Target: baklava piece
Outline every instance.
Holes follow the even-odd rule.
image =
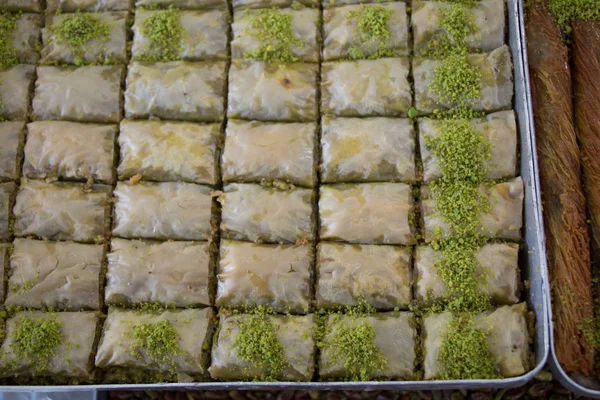
[[[311,122],[317,119],[317,90],[316,85],[318,68],[316,64],[298,63],[287,64],[269,63],[247,60],[233,60],[230,68],[229,81],[228,117],[254,120],[298,122],[303,121]]]
[[[25,140],[25,122],[16,121],[14,122],[0,122],[0,179],[11,180],[18,178],[20,165],[20,160]]]
[[[314,240],[314,232],[315,218],[313,210],[313,191],[308,189],[301,189],[269,187],[253,184],[229,184],[224,187],[224,193],[219,200],[222,206],[221,236],[228,239],[245,240],[260,243],[278,243],[285,244],[302,243]]]
[[[16,14],[4,14],[0,17],[0,21],[8,27],[15,27],[10,34],[9,32],[14,57],[19,62],[25,64],[34,64],[39,60],[38,49],[40,42],[40,34],[43,24],[43,16],[39,14],[22,13]],[[5,10],[1,5],[0,9]]]
[[[208,240],[212,234],[211,220],[212,212],[212,205],[211,188],[194,184],[174,182],[129,184],[119,181],[114,192],[116,200],[114,210],[113,235],[124,238],[138,238],[166,240],[170,239],[191,240]]]
[[[37,68],[37,78],[33,106],[33,118],[39,120],[67,120],[81,122],[118,123],[122,117],[121,108],[121,86],[124,70],[122,66],[94,66],[72,67],[41,66]]]
[[[38,121],[27,125],[27,140],[24,152],[23,174],[28,178],[41,179],[61,179],[85,181],[90,180],[106,183],[114,182],[113,167],[115,152],[115,139],[118,129],[117,125],[87,124],[63,121]]]
[[[314,254],[310,245],[269,245],[223,240],[220,247],[220,259],[217,269],[217,276],[218,284],[216,302],[217,307],[243,309],[247,307],[263,306],[272,308],[275,312],[304,314],[308,312],[310,297],[311,270]]]
[[[375,60],[328,62],[322,64],[321,79],[322,94],[322,113],[345,117],[394,116],[405,116],[412,103],[412,96],[408,76],[410,67],[408,58],[384,58]]]
[[[320,226],[320,239],[325,240],[332,240],[360,244],[411,244],[413,240],[413,194],[410,186],[402,183],[368,183],[366,184],[346,184],[326,185],[322,186],[319,200]]]
[[[318,0],[232,0],[231,2],[234,10],[239,10],[276,7],[279,8],[290,8],[293,4],[297,8],[301,8],[301,6],[315,8],[315,10],[318,6]]]
[[[322,118],[322,133],[321,137],[322,151],[321,180],[325,183],[350,182],[380,182],[385,181],[413,183],[416,179],[415,164],[415,136],[412,122],[407,119],[377,118],[338,118],[326,116]]]
[[[138,9],[143,8],[153,9],[160,8],[167,8],[172,7],[178,9],[188,10],[199,9],[227,9],[227,0],[135,0],[135,5]]]
[[[213,327],[213,313],[210,308],[200,309],[171,310],[153,311],[128,310],[111,307],[108,312],[95,360],[95,366],[106,370],[105,378],[110,382],[138,381],[141,373],[145,372],[140,381],[147,383],[152,381],[167,382],[189,382],[202,378],[208,365],[211,335]]]
[[[185,62],[177,61],[151,64],[134,62],[129,65],[127,80],[127,89],[125,93],[125,113],[128,118],[137,118],[144,119],[151,118],[214,122],[222,120],[224,111],[225,69],[225,62]]]
[[[11,210],[15,202],[16,186],[13,182],[8,182],[6,183],[1,183],[0,186],[0,240],[7,240],[10,238],[11,230],[11,222],[10,224],[11,216]]]
[[[105,299],[107,304],[127,307],[150,303],[165,306],[186,307],[202,305],[210,305],[209,290],[209,271],[211,267],[211,257],[208,242],[193,242],[177,241],[160,243],[136,240],[128,240],[113,238],[111,244],[111,249],[108,257],[107,281],[105,289]]]
[[[317,308],[336,309],[346,306],[356,306],[365,303],[377,309],[388,310],[396,308],[408,308],[411,298],[411,248],[383,245],[353,245],[338,243],[322,242],[317,245],[317,271],[316,294]]]
[[[316,349],[316,344],[313,334],[315,327],[315,320],[313,315],[304,316],[245,314],[231,314],[221,312],[218,328],[213,341],[212,354],[212,362],[209,371],[213,379],[222,380],[256,380],[311,381],[314,371],[314,356]],[[257,335],[269,343],[269,354],[261,354],[265,350],[254,339]]]
[[[133,4],[133,0],[46,0],[47,7],[46,10],[47,14],[54,14],[58,11],[59,12],[74,13],[78,11],[85,12],[116,11],[126,11],[132,8]]]
[[[314,166],[314,154],[316,130],[316,123],[278,123],[229,119],[227,124],[224,151],[222,157],[222,165],[223,181],[228,182],[272,182],[278,180],[306,187],[313,187],[315,175]]]
[[[43,11],[43,0],[0,0],[0,9],[12,12],[29,12],[38,13]]]
[[[10,268],[8,276],[8,293],[6,299],[6,305],[10,305],[36,309],[51,308],[69,311],[78,311],[82,309],[97,310],[101,308],[100,287],[100,278],[104,254],[103,245],[83,244],[68,242],[54,242],[25,239],[16,239],[10,261]]]
[[[141,121],[124,120],[121,124],[118,138],[121,156],[118,171],[119,179],[128,179],[136,175],[141,175],[142,179],[154,181],[179,181],[212,185],[217,184],[217,147],[220,131],[220,124],[203,124],[183,122]]]
[[[17,195],[14,209],[15,223],[14,227],[15,235],[20,236],[34,236],[45,239],[56,240],[70,240],[90,243],[102,239],[109,221],[109,202],[111,187],[103,185],[93,185],[90,189],[86,184],[74,183],[47,183],[43,181],[28,180],[23,182]]]
[[[30,93],[33,86],[35,73],[35,66],[20,64],[11,67],[0,69],[0,118],[8,120],[25,120],[29,114]]]

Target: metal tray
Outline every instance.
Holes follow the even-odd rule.
[[[515,90],[514,108],[517,118],[520,141],[520,171],[525,187],[524,224],[524,245],[520,254],[522,279],[528,280],[530,284],[526,297],[529,308],[535,315],[534,347],[535,355],[535,366],[527,373],[518,377],[495,380],[414,381],[356,382],[266,382],[262,383],[248,382],[211,382],[148,384],[107,384],[76,386],[0,386],[0,392],[79,392],[76,398],[98,390],[181,390],[238,389],[244,390],[293,389],[330,390],[336,389],[359,390],[434,390],[490,388],[506,388],[522,386],[533,378],[544,366],[548,358],[549,347],[548,310],[548,279],[541,212],[541,205],[538,174],[528,82],[524,58],[524,14],[521,0],[507,0],[509,44],[513,58]]]
[[[553,330],[552,307],[552,301],[548,285],[547,298],[550,354],[549,357],[549,365],[553,374],[563,386],[573,392],[586,397],[600,398],[600,384],[597,383],[595,388],[591,388],[579,382],[565,372],[558,361],[555,350]],[[530,113],[529,124],[530,122],[531,143],[535,148],[535,132],[533,116],[533,109],[530,88],[530,76],[528,66],[528,57],[526,43],[526,37],[524,17],[524,13],[521,14],[521,33],[523,53],[522,57],[525,67],[524,74],[527,102]],[[543,223],[541,207],[538,208],[540,223],[540,229],[543,229]],[[547,271],[547,261],[545,256],[541,261],[543,269]],[[539,174],[535,178],[538,190],[541,195],[541,188],[539,182]],[[538,170],[537,156],[533,160],[535,172]],[[542,234],[542,241],[543,249],[545,249],[545,239]],[[522,4],[518,6],[522,9]],[[518,2],[522,3],[522,0]]]

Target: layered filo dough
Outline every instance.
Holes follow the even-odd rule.
[[[477,28],[477,32],[466,37],[465,43],[472,52],[480,51],[489,52],[504,45],[505,35],[505,0],[484,0],[476,2],[473,6],[451,4],[441,1],[426,1],[416,0],[412,6],[412,24],[414,40],[414,51],[416,55],[426,54],[428,50],[433,50],[430,43],[448,40],[451,45],[455,45],[452,36],[442,24],[444,17],[451,7],[457,7],[464,8],[464,12],[473,17],[473,22]]]
[[[84,309],[97,310],[101,308],[100,287],[100,277],[102,268],[104,252],[102,245],[75,243],[71,242],[54,242],[25,239],[16,239],[10,261],[10,268],[8,276],[8,292],[5,304],[10,305],[36,309],[45,308],[51,308],[69,311],[78,311]]]
[[[363,316],[329,315],[325,322],[325,334],[319,362],[319,374],[322,378],[335,380],[352,378],[348,369],[347,360],[336,351],[334,338],[341,328],[352,329],[364,324],[372,326],[375,331],[374,342],[386,359],[385,366],[379,370],[365,371],[373,379],[411,380],[414,376],[416,357],[416,344],[417,336],[415,319],[413,314],[408,312],[389,312]]]
[[[341,241],[358,244],[411,244],[413,240],[413,205],[414,201],[411,186],[401,183],[366,183],[362,184],[345,184],[325,185],[321,187],[319,202],[320,228],[320,240],[328,240]]]
[[[291,28],[294,39],[299,43],[293,43],[289,48],[290,53],[300,61],[317,63],[319,58],[319,47],[317,41],[319,10],[315,8],[289,9],[274,10],[271,12],[283,15],[289,15],[291,19]],[[234,21],[232,25],[233,37],[231,44],[232,59],[241,59],[246,58],[261,49],[263,46],[271,44],[267,41],[261,39],[260,33],[262,28],[255,27],[257,18],[261,15],[262,10],[240,10],[234,12]]]
[[[483,330],[486,334],[488,346],[496,362],[497,371],[504,377],[513,377],[522,375],[529,370],[529,338],[527,320],[527,309],[526,302],[510,306],[503,306],[492,311],[487,311],[473,317],[473,327]],[[445,367],[439,360],[439,353],[454,317],[449,311],[439,314],[431,314],[423,318],[424,379],[427,380],[439,378]]]
[[[91,188],[82,183],[49,183],[42,181],[24,180],[17,195],[15,206],[13,210],[15,218],[14,233],[18,236],[34,236],[45,239],[56,240],[70,240],[89,243],[103,238],[108,221],[109,213],[109,202],[111,187],[103,185],[93,185]]]
[[[306,242],[314,239],[315,216],[313,210],[313,191],[309,189],[281,189],[274,187],[266,187],[255,184],[229,184],[224,187],[224,193],[218,198],[222,206],[221,236],[228,239],[245,240],[260,243],[274,243],[289,244]]]
[[[170,380],[189,382],[203,375],[207,367],[213,323],[213,312],[211,308],[197,309],[188,309],[153,311],[128,310],[110,307],[105,321],[102,335],[95,359],[95,366],[104,369],[120,368],[121,374],[118,380],[123,382],[124,374],[132,373],[136,370],[152,371],[171,375]],[[158,359],[135,339],[132,332],[138,326],[153,326],[160,323],[167,323],[173,327],[177,335],[176,339],[178,350],[175,354],[168,354]]]
[[[46,22],[46,26],[43,30],[43,47],[41,51],[42,63],[56,63],[81,65],[85,63],[107,64],[127,64],[127,12],[105,12],[89,14],[64,14],[48,15]],[[56,34],[56,29],[63,23],[70,20],[79,15],[88,15],[109,27],[109,34],[107,38],[88,40],[81,51],[74,52],[70,46]]]
[[[477,118],[470,121],[471,128],[483,134],[484,141],[490,144],[489,152],[490,156],[484,165],[487,172],[487,179],[492,180],[513,178],[517,175],[518,139],[515,116],[513,111],[501,111],[490,114],[483,118]],[[439,160],[430,150],[425,143],[426,138],[436,138],[444,134],[439,121],[432,119],[420,119],[418,123],[420,139],[420,147],[423,166],[424,182],[430,182],[441,177],[442,173],[438,164]]]
[[[226,10],[195,11],[188,10],[178,12],[178,18],[182,31],[177,59],[192,61],[211,59],[227,59],[227,45],[228,15]],[[151,59],[160,58],[160,48],[152,49],[152,39],[144,36],[142,28],[146,20],[155,14],[165,11],[149,10],[137,10],[135,18],[135,22],[132,28],[134,36],[132,48],[132,59]]]
[[[141,121],[123,120],[120,125],[120,131],[118,139],[121,154],[118,169],[119,179],[127,179],[139,174],[144,180],[159,181],[179,181],[212,185],[217,184],[217,147],[220,131],[220,124],[204,124],[184,122]]]
[[[133,62],[129,65],[127,79],[127,88],[125,94],[125,117],[142,119],[153,118],[164,119],[215,122],[222,119],[224,111],[225,62],[190,62],[176,61],[149,64],[137,62]]]
[[[27,125],[27,140],[24,151],[23,174],[29,178],[39,179],[56,178],[70,180],[91,180],[111,184],[114,180],[113,168],[115,152],[115,139],[118,129],[117,125],[86,124],[66,121],[37,121]]]
[[[113,192],[116,199],[114,208],[113,235],[124,238],[197,240],[208,240],[212,234],[211,220],[212,214],[212,203],[211,188],[195,184],[178,182],[169,182],[155,183],[141,182],[137,184],[128,184],[120,181]]]
[[[179,9],[191,10],[198,9],[227,9],[227,0],[135,0],[135,6],[138,8],[146,8],[150,9],[157,8],[166,8],[173,7]]]
[[[38,13],[43,11],[43,0],[0,0],[0,8],[7,11],[14,12],[31,12]]]
[[[35,74],[35,66],[20,64],[12,67],[8,67],[0,69],[0,104],[3,104],[0,108],[0,118],[7,120],[25,120],[29,114],[30,93],[33,86]]]
[[[478,68],[482,77],[480,94],[478,99],[473,99],[468,102],[475,111],[492,111],[511,108],[514,91],[512,73],[512,64],[509,46],[504,45],[489,53],[468,55],[468,63],[472,66]],[[435,75],[436,66],[442,61],[432,59],[417,58],[413,59],[413,71],[415,91],[415,106],[421,114],[429,114],[437,110],[442,110],[450,108],[456,105],[440,99],[430,87]]]
[[[321,72],[322,104],[321,111],[325,114],[347,117],[393,116],[405,116],[412,103],[412,94],[408,78],[410,66],[408,58],[384,58],[375,60],[323,62]]]
[[[40,66],[37,70],[37,77],[33,102],[33,120],[67,120],[81,122],[118,123],[122,117],[121,106],[121,85],[125,67],[119,66],[94,66],[72,67]]]
[[[0,180],[13,180],[17,178],[19,173],[20,160],[25,140],[25,122],[19,121],[7,121],[3,122],[0,122]]]
[[[405,2],[391,2],[372,5],[348,5],[326,9],[323,13],[324,44],[323,51],[323,61],[330,61],[350,58],[349,52],[351,48],[360,50],[366,59],[384,49],[389,52],[393,52],[397,56],[405,56],[409,54],[408,35],[408,24],[407,8]],[[390,37],[385,39],[377,40],[370,39],[365,41],[358,27],[361,13],[367,13],[366,9],[371,7],[381,8],[390,13],[387,25],[390,31]]]
[[[277,340],[282,346],[284,350],[284,357],[287,361],[286,366],[274,378],[281,381],[311,381],[314,371],[314,354],[316,350],[316,344],[313,334],[315,323],[314,314],[303,316],[281,315],[268,315],[264,317],[272,323]],[[265,368],[244,360],[237,355],[238,347],[236,339],[240,333],[240,324],[256,316],[243,314],[231,314],[221,313],[219,320],[218,329],[213,340],[211,365],[209,371],[213,379],[222,380],[254,380],[266,375],[269,371]]]
[[[73,13],[78,11],[87,12],[112,11],[128,11],[133,5],[134,0],[46,0],[46,10],[47,14],[52,14],[58,11]]]
[[[506,182],[491,185],[483,184],[478,188],[479,192],[489,203],[489,210],[481,213],[476,233],[484,237],[511,240],[519,240],[521,236],[521,230],[523,223],[523,210],[524,190],[522,178],[518,177]],[[421,191],[421,205],[424,224],[425,242],[446,238],[453,233],[447,223],[437,210],[436,202],[428,186],[422,186]]]
[[[514,304],[518,302],[520,297],[520,277],[518,261],[519,246],[514,243],[491,243],[480,247],[475,256],[477,263],[475,274],[480,289],[490,300],[494,304]],[[432,304],[437,301],[446,299],[448,295],[448,290],[446,285],[436,269],[436,265],[444,260],[444,256],[441,251],[437,251],[428,246],[417,246],[414,265],[415,281],[415,298],[419,304]]]
[[[0,240],[6,240],[10,238],[11,230],[10,232],[11,210],[15,201],[16,185],[10,181],[6,183],[1,183],[0,186]]]
[[[309,309],[311,277],[311,269],[314,256],[311,245],[273,245],[223,240],[220,246],[220,258],[217,268],[217,277],[218,283],[216,299],[216,307],[233,308],[240,308],[262,306],[271,307],[275,312],[303,314],[307,313]]]
[[[318,7],[318,0],[232,0],[231,2],[234,10],[242,9],[241,10],[247,9],[266,8],[276,7],[279,8],[287,8],[292,7],[293,4],[298,4],[302,6],[314,8]]]
[[[135,240],[127,240],[115,238],[111,242],[111,249],[108,255],[107,280],[105,290],[105,300],[108,305],[131,306],[147,303],[156,303],[166,306],[185,307],[203,305],[210,305],[209,290],[209,271],[211,267],[211,257],[208,242],[175,241],[169,242],[154,242]]]
[[[355,245],[327,242],[320,242],[317,247],[317,271],[316,294],[317,308],[330,309],[359,305],[364,302],[378,309],[408,308],[411,298],[411,249],[397,246],[381,245]]]
[[[322,148],[321,180],[325,183],[350,182],[371,182],[384,181],[413,183],[416,179],[415,164],[415,136],[412,122],[407,119],[386,118],[382,117],[366,118],[338,118],[326,116],[322,118],[321,144]]]
[[[23,311],[17,313],[6,321],[6,337],[0,349],[0,376],[16,376],[35,377],[46,376],[58,379],[67,378],[87,381],[93,379],[91,359],[99,323],[99,316],[97,312],[55,312]],[[40,363],[38,358],[34,353],[22,357],[15,348],[19,339],[19,326],[25,322],[30,326],[39,326],[48,321],[58,322],[60,332],[60,342],[48,362]]]
[[[315,121],[317,117],[317,90],[316,86],[318,68],[317,64],[299,63],[285,64],[264,62],[248,60],[233,60],[230,68],[229,77],[228,117],[254,120],[273,121],[308,122]]]
[[[315,179],[314,160],[315,139],[317,123],[285,123],[237,120],[231,118],[227,124],[224,150],[222,156],[222,173],[224,182],[270,182],[278,180],[306,187],[312,187]]]
[[[15,29],[12,33],[12,48],[18,61],[25,64],[34,64],[39,60],[38,49],[40,41],[40,34],[43,24],[43,16],[39,14],[24,13],[16,16],[16,25]]]

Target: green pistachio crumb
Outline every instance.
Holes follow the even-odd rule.
[[[293,0],[291,6],[292,9],[295,10],[300,10],[304,8],[305,6],[303,4],[296,0]]]
[[[0,13],[0,67],[7,67],[15,65],[19,62],[15,48],[13,46],[13,35],[16,28],[16,22],[19,16],[18,14]]]
[[[63,340],[61,332],[61,321],[53,314],[50,319],[46,318],[33,317],[21,315],[16,317],[17,319],[13,342],[13,350],[17,360],[24,359],[30,360],[35,364],[38,371],[42,371],[48,368],[52,358],[57,355],[57,349]]]
[[[392,37],[392,33],[390,27],[390,20],[393,14],[393,10],[387,7],[370,5],[362,5],[359,10],[353,11],[348,14],[348,19],[352,21],[356,21],[357,41],[359,45],[349,47],[348,54],[351,59],[373,59],[396,56],[397,52],[389,46]]]
[[[86,47],[92,41],[104,43],[110,40],[110,25],[101,21],[98,17],[92,14],[80,13],[79,12],[61,18],[60,22],[52,26],[51,30],[56,37],[57,43],[63,43],[70,49],[74,56],[74,63],[81,66],[84,63],[83,56]]]
[[[246,33],[258,39],[261,43],[260,49],[244,55],[248,58],[257,59],[268,62],[274,62],[291,63],[296,62],[300,59],[295,55],[291,49],[292,47],[303,48],[304,42],[294,34],[292,27],[292,15],[284,13],[280,10],[276,8],[270,9],[261,9],[251,14],[249,28]]]
[[[568,36],[571,32],[571,23],[576,20],[593,21],[600,21],[600,1],[596,0],[549,0],[549,8],[561,30]]]
[[[170,321],[165,319],[153,324],[138,324],[132,327],[131,334],[134,340],[134,346],[138,349],[143,349],[149,357],[159,364],[168,366],[173,369],[175,368],[175,357],[181,354],[178,342],[179,340],[179,334]]]
[[[288,363],[285,353],[285,348],[279,341],[276,334],[276,328],[269,315],[273,314],[273,310],[268,307],[260,306],[254,309],[249,310],[246,318],[240,321],[239,326],[240,330],[234,341],[237,356],[246,361],[265,371],[265,376],[255,378],[271,381],[276,380],[278,375],[287,367]]]
[[[455,106],[466,104],[480,97],[482,77],[480,70],[475,66],[470,65],[468,61],[468,55],[464,54],[455,54],[447,57],[437,63],[434,69],[434,75],[429,87],[433,94],[437,96],[440,101]]]
[[[476,328],[470,316],[457,316],[450,323],[448,331],[444,340],[440,348],[438,359],[444,368],[440,378],[445,380],[466,379],[496,379],[501,377],[497,371],[494,358],[489,348],[486,332],[480,328]]]
[[[180,21],[180,12],[175,8],[171,7],[168,9],[154,12],[142,22],[141,31],[142,35],[151,41],[146,51],[140,57],[141,60],[148,61],[173,61],[178,59],[181,49],[181,45],[184,34]]]

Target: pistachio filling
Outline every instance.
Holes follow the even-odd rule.
[[[98,17],[91,14],[87,14],[75,13],[77,14],[68,15],[61,19],[60,22],[50,27],[56,37],[57,43],[63,43],[70,49],[74,56],[74,64],[79,65],[84,64],[83,56],[88,45],[92,41],[104,43],[110,40],[110,25],[101,21]]]
[[[440,348],[439,359],[445,367],[441,375],[441,379],[451,380],[462,379],[494,379],[501,378],[497,372],[495,366],[495,361],[488,344],[485,331],[474,326],[471,316],[456,316],[450,323],[447,335]]]
[[[241,320],[239,326],[240,330],[234,341],[237,356],[262,370],[266,371],[265,376],[257,377],[257,379],[274,381],[288,365],[285,353],[285,348],[279,341],[276,334],[277,330],[269,315],[273,314],[273,310],[268,307],[260,306],[250,310],[245,319]]]
[[[569,35],[572,31],[571,24],[574,20],[592,21],[600,21],[600,2],[597,0],[550,0],[549,3],[550,10],[560,28],[565,34]]]
[[[0,16],[0,67],[9,67],[18,64],[17,52],[13,46],[13,35],[16,29],[17,25],[18,14],[1,13]]]
[[[283,13],[280,9],[273,8],[271,9],[260,9],[250,16],[250,23],[246,33],[258,39],[261,43],[260,48],[252,52],[248,52],[243,55],[247,58],[258,59],[267,62],[274,62],[291,63],[296,62],[300,59],[295,55],[291,49],[292,47],[303,48],[304,42],[294,34],[292,26],[292,15]]]
[[[179,334],[171,322],[165,319],[153,324],[138,324],[132,327],[131,334],[134,341],[134,346],[138,352],[142,348],[147,355],[160,365],[166,366],[170,369],[175,369],[175,362],[174,358],[182,353],[178,343],[179,339]]]
[[[63,340],[61,330],[61,321],[56,316],[51,314],[52,318],[38,318],[26,316],[19,316],[16,325],[12,346],[17,362],[22,359],[25,359],[36,365],[36,369],[41,372],[47,369],[50,365],[51,359],[57,355],[57,349]]]
[[[439,26],[444,29],[446,34],[432,40],[428,44],[426,55],[430,57],[438,58],[453,54],[466,54],[468,47],[467,42],[467,38],[478,33],[479,29],[475,22],[473,6],[473,2],[468,1],[466,2],[454,2],[445,6],[440,11]]]
[[[381,6],[366,6],[362,5],[359,10],[350,12],[348,17],[352,22],[356,21],[356,26],[358,46],[354,45],[349,48],[348,54],[351,59],[373,59],[396,56],[396,51],[389,46],[392,35],[390,27],[390,20],[394,10]]]
[[[166,10],[155,11],[142,22],[141,31],[142,35],[150,41],[147,50],[140,57],[141,60],[148,61],[173,61],[179,59],[179,55],[181,50],[181,44],[184,33],[183,29],[180,23],[180,11],[172,7]]]

